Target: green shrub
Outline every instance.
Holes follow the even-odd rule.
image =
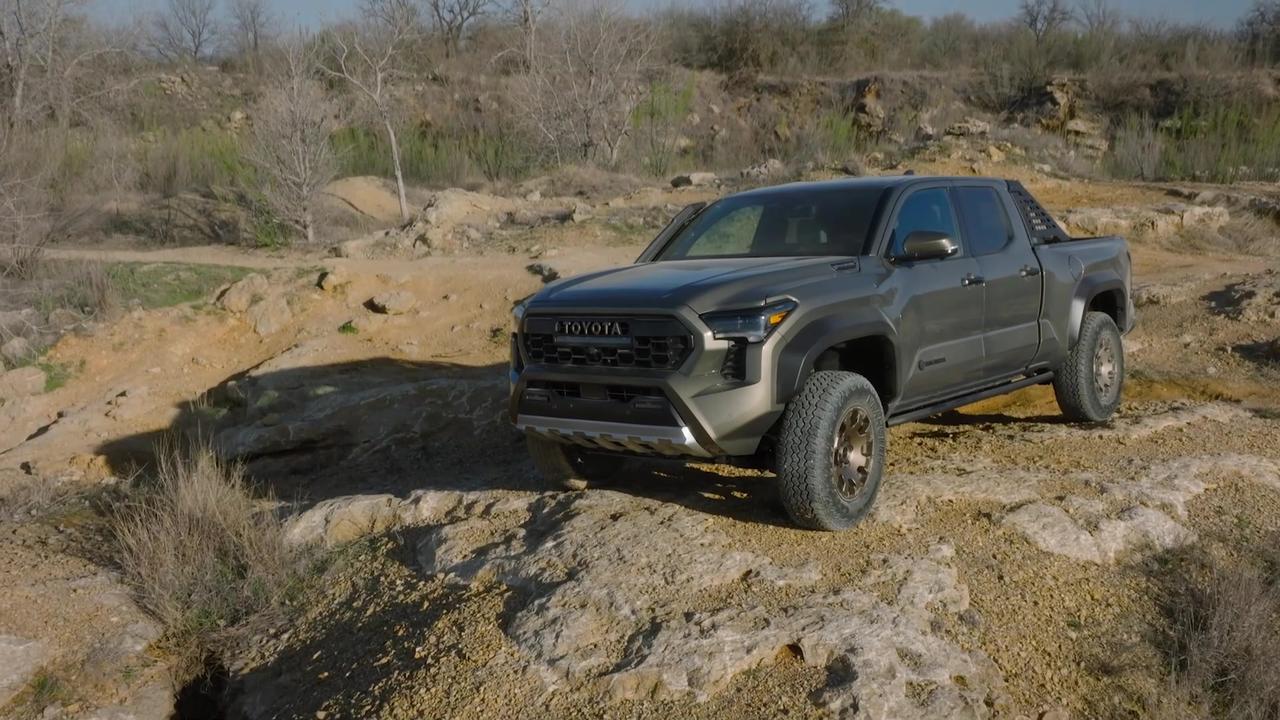
[[[435,186],[457,186],[465,180],[470,170],[470,159],[464,142],[429,130],[415,129],[401,132],[397,138],[400,146],[402,171],[406,182]],[[340,165],[339,174],[343,176],[359,176],[364,175],[394,178],[394,167],[385,133],[362,127],[347,127],[335,133],[332,140]]]
[[[1144,115],[1127,115],[1115,132],[1114,142],[1107,164],[1113,176],[1150,180],[1190,180],[1225,183],[1247,180],[1275,181],[1280,175],[1280,108],[1272,104],[1259,107],[1249,103],[1228,103],[1201,108],[1185,107],[1173,117],[1157,124]]]
[[[140,189],[161,194],[167,197],[189,191],[202,192],[214,187],[233,188],[252,186],[253,169],[243,156],[239,139],[231,133],[201,128],[194,128],[176,131],[160,131],[154,141],[143,145],[140,151],[141,176],[139,181]]]
[[[644,98],[634,110],[632,120],[642,162],[646,170],[658,177],[665,177],[671,172],[678,150],[677,145],[683,123],[690,113],[693,101],[694,87],[691,79],[681,87],[675,87],[670,82],[658,81],[651,82]]]

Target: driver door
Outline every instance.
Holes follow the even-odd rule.
[[[940,185],[913,190],[899,204],[890,226],[889,257],[893,267],[889,282],[898,286],[898,303],[894,307],[899,335],[899,348],[906,351],[899,360],[903,380],[899,406],[918,405],[935,398],[940,399],[980,381],[984,361],[983,328],[985,290],[980,280],[978,263],[970,254],[958,230],[958,224],[948,188]],[[950,257],[927,260],[902,260],[903,243],[910,234],[917,231],[942,232],[958,244],[960,250]]]

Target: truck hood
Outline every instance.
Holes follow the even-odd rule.
[[[850,262],[848,257],[833,257],[689,259],[636,264],[580,275],[549,285],[530,300],[529,308],[572,308],[577,310],[650,309],[686,305],[698,313],[759,305],[768,299],[791,292],[799,285],[830,278],[836,271],[831,265]]]

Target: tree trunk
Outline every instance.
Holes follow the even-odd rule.
[[[303,210],[303,218],[304,232],[308,245],[315,245],[315,227],[312,210],[308,207]]]
[[[404,180],[402,171],[400,151],[397,137],[389,114],[383,113],[384,126],[388,136],[392,157],[395,177],[397,188],[399,205],[402,221],[407,222],[410,218]]]

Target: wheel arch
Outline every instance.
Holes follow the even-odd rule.
[[[1126,327],[1128,306],[1124,282],[1119,276],[1113,273],[1087,278],[1080,283],[1073,298],[1068,336],[1070,348],[1078,342],[1084,317],[1087,312],[1096,311],[1105,313],[1122,329]]]
[[[877,390],[883,406],[887,408],[897,395],[899,372],[896,337],[888,323],[881,320],[869,320],[850,326],[833,322],[818,321],[801,331],[786,344],[780,353],[775,395],[778,402],[783,405],[794,396],[813,372],[820,370],[838,370],[855,372],[867,378]]]

